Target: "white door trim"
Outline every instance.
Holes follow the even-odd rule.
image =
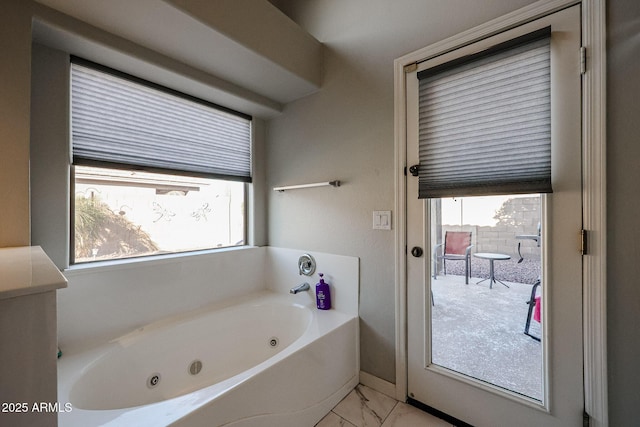
[[[407,377],[406,230],[406,200],[405,175],[406,155],[405,67],[436,56],[576,4],[582,4],[582,29],[583,45],[587,50],[587,62],[583,84],[583,228],[588,231],[588,250],[583,259],[584,325],[584,359],[585,409],[591,418],[591,426],[608,427],[606,319],[606,112],[606,89],[605,0],[542,0],[528,6],[447,39],[401,57],[394,61],[395,179],[395,209],[398,213],[395,231],[396,341],[396,399],[404,401],[407,396]]]

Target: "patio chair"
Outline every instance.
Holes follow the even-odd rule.
[[[447,231],[445,234],[445,239],[444,243],[436,244],[433,250],[433,279],[436,280],[438,260],[443,260],[443,270],[445,276],[446,274],[446,261],[465,261],[465,284],[468,284],[471,273],[471,250],[473,246],[471,243],[472,232]],[[442,254],[437,254],[442,246]]]
[[[540,322],[540,306],[541,302],[540,296],[536,296],[537,289],[541,284],[541,280],[542,279],[538,278],[532,287],[530,298],[526,303],[529,305],[528,312],[525,324],[524,334],[532,338],[537,341],[541,341],[539,337],[534,335],[529,332],[531,322],[532,314],[533,314],[534,320]],[[535,309],[537,312],[533,313]]]
[[[534,335],[529,332],[531,323],[532,315],[533,315],[535,321],[540,322],[541,297],[537,295],[537,291],[541,284],[541,277],[539,276],[533,284],[529,300],[525,303],[529,305],[524,331],[524,334],[537,341],[541,341],[540,337]],[[541,226],[538,222],[538,235],[519,235],[515,237],[518,239],[525,239],[534,240],[540,248],[541,236]],[[524,258],[521,252],[521,244],[519,241],[518,244],[517,249],[519,257],[518,264],[522,262]]]

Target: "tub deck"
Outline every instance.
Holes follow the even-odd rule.
[[[184,394],[154,403],[119,409],[92,410],[75,407],[69,412],[59,414],[59,427],[94,426],[220,426],[225,425],[249,427],[254,426],[313,426],[358,383],[359,362],[358,345],[358,317],[333,310],[321,311],[307,304],[311,319],[302,335],[281,351],[252,367],[221,381]],[[72,390],[77,381],[104,357],[133,343],[151,333],[156,334],[167,331],[167,341],[171,342],[171,332],[177,325],[208,314],[213,310],[223,310],[231,306],[234,310],[258,304],[299,304],[300,299],[293,295],[284,295],[264,291],[230,304],[203,308],[191,313],[153,323],[113,341],[93,348],[66,353],[58,362],[58,401],[74,403]],[[104,390],[106,396],[119,390]]]

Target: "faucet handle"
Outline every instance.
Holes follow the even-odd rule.
[[[309,254],[303,254],[298,261],[299,275],[303,275],[310,276],[314,273],[316,267],[316,263],[313,257]]]

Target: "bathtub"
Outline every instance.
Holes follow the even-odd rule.
[[[235,426],[239,427],[290,426],[313,426],[358,383],[358,317],[333,310],[319,311],[302,295],[284,295],[263,291],[252,295],[153,323],[109,342],[89,349],[66,352],[58,362],[58,401],[63,405],[69,402],[71,411],[59,413],[59,427],[83,426]]]

